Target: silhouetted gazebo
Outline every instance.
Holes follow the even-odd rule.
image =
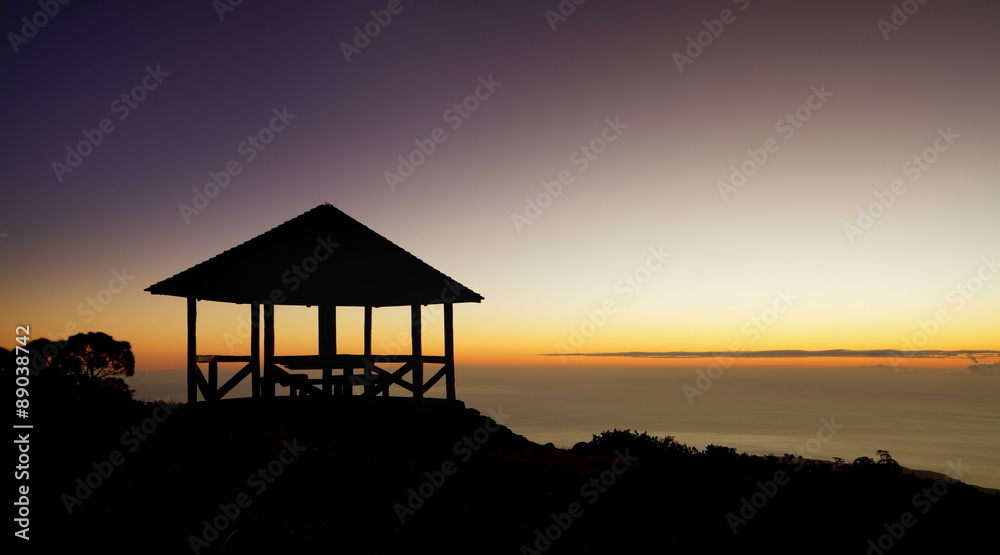
[[[258,236],[145,289],[150,293],[187,298],[187,361],[188,403],[197,402],[199,390],[206,401],[221,399],[245,378],[251,377],[252,397],[275,397],[277,384],[289,388],[289,395],[353,395],[355,385],[363,388],[363,396],[389,395],[390,385],[400,386],[419,399],[440,380],[444,378],[447,399],[456,401],[453,326],[453,304],[482,301],[483,297],[455,281],[331,205],[325,203]],[[198,300],[250,304],[250,355],[198,355],[196,335],[197,307]],[[318,311],[318,355],[275,356],[274,305],[316,306]],[[412,353],[376,355],[372,353],[372,323],[373,307],[410,306]],[[342,355],[337,348],[337,307],[364,307],[364,353]],[[443,356],[423,355],[421,306],[443,304]],[[221,386],[218,382],[219,363],[245,362],[245,366]],[[426,364],[441,365],[429,379],[423,379]],[[260,319],[263,308],[263,360],[261,364]],[[320,371],[321,375],[289,372],[293,370]],[[382,367],[391,364],[401,364],[392,371]],[[208,364],[207,379],[199,365]]]

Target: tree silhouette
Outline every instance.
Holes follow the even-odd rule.
[[[879,459],[876,464],[882,465],[888,468],[891,474],[897,474],[901,473],[902,469],[898,462],[893,459],[890,453],[886,450],[878,450],[877,453]]]
[[[134,375],[135,360],[128,341],[118,341],[103,332],[92,332],[85,334],[77,334],[68,339],[64,348],[50,362],[50,366],[78,379],[103,380],[107,378]]]
[[[47,339],[40,339],[30,342],[27,346],[33,355],[32,367],[38,370],[43,386],[48,386],[53,393],[59,392],[72,398],[105,401],[131,399],[131,391],[121,377],[133,376],[135,363],[130,343],[116,340],[102,332],[79,333],[62,342],[54,342]]]
[[[705,447],[705,455],[712,457],[727,458],[735,458],[739,457],[735,448],[711,444]]]
[[[594,435],[592,440],[588,443],[579,443],[574,447],[574,451],[596,454],[612,454],[617,450],[631,449],[631,454],[643,457],[671,457],[683,455],[693,455],[698,453],[697,449],[678,442],[671,436],[659,437],[651,436],[646,432],[633,431],[629,429],[621,430],[616,429],[609,431],[604,431],[599,435]]]

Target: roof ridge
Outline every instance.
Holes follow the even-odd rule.
[[[482,296],[470,290],[399,245],[329,203],[323,203],[181,272],[145,289],[151,293],[233,302],[247,302],[277,297],[273,292],[283,288],[276,285],[276,272],[260,261],[271,261],[288,268],[281,276],[281,281],[289,286],[287,301],[275,304],[318,304],[331,301],[341,305],[365,305],[378,306],[443,303],[446,291],[453,290],[456,302],[480,302]],[[353,280],[319,263],[333,257],[338,266],[370,270],[366,272],[348,272],[359,276]],[[304,273],[296,262],[301,262],[308,272]],[[310,283],[307,279],[319,276]]]

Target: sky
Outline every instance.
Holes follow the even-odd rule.
[[[486,298],[455,309],[458,360],[476,364],[563,364],[570,358],[540,354],[798,349],[997,349],[1000,336],[1000,209],[999,4],[986,1],[677,1],[335,2],[301,1],[48,2],[6,1],[1,11],[4,132],[0,154],[0,329],[0,345],[12,348],[16,325],[30,325],[33,339],[99,330],[132,344],[139,370],[184,367],[184,299],[151,295],[142,290],[327,201]],[[220,354],[247,353],[246,307],[205,302],[199,308],[199,350]],[[279,307],[277,353],[315,353],[316,308]],[[390,348],[407,326],[407,309],[377,309],[375,349]],[[360,348],[361,309],[340,309],[342,352]],[[425,352],[440,351],[440,326],[430,325]]]

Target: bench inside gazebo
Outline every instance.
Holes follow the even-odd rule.
[[[389,396],[392,388],[401,388],[414,398],[423,399],[428,390],[443,380],[446,400],[457,400],[455,386],[453,304],[482,301],[482,297],[330,205],[325,203],[258,236],[145,289],[152,294],[176,296],[187,299],[187,402],[210,401],[222,399],[244,380],[250,379],[251,397],[275,397],[282,386],[288,395]],[[197,345],[197,320],[199,300],[250,305],[250,352],[246,355],[199,355]],[[276,356],[274,315],[277,304],[317,307],[318,354]],[[375,307],[410,307],[410,354],[374,354],[372,350],[372,321]],[[364,307],[363,353],[339,353],[337,343],[337,307]],[[423,353],[422,306],[443,304],[443,356],[428,356]],[[219,364],[243,363],[241,369],[219,385]],[[425,379],[425,366],[437,369]],[[207,377],[201,366],[207,364]]]

